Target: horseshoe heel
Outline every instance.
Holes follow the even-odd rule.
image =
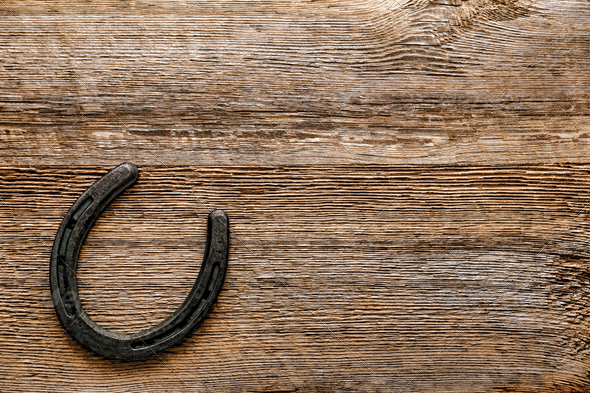
[[[136,360],[157,354],[180,342],[200,325],[214,305],[223,283],[227,266],[229,247],[229,219],[223,210],[214,210],[208,215],[207,242],[204,259],[197,278],[187,298],[175,312],[162,322],[148,329],[132,334],[123,334],[115,333],[100,327],[84,312],[78,292],[76,272],[77,262],[81,247],[90,229],[97,218],[109,203],[137,180],[138,170],[136,166],[130,163],[123,163],[105,175],[84,192],[67,213],[57,233],[53,246],[50,265],[50,284],[53,302],[59,319],[71,336],[86,348],[106,358],[124,360]]]

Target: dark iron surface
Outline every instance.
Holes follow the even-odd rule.
[[[213,306],[222,287],[226,271],[229,248],[229,219],[223,210],[213,210],[208,216],[207,243],[204,259],[200,271],[191,291],[181,306],[164,321],[151,328],[132,334],[123,334],[115,333],[100,327],[85,313],[78,294],[76,272],[78,256],[82,245],[90,229],[97,218],[110,202],[136,181],[138,177],[138,169],[133,163],[122,163],[97,181],[81,195],[66,215],[57,233],[53,246],[50,265],[50,285],[55,309],[60,321],[74,339],[86,348],[106,358],[124,360],[136,360],[157,354],[180,342],[201,324]]]

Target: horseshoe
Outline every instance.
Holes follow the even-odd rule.
[[[113,169],[88,188],[73,205],[62,221],[53,245],[50,266],[50,284],[53,302],[58,318],[70,335],[84,347],[93,352],[107,358],[128,361],[140,359],[157,354],[180,342],[199,326],[213,306],[222,287],[227,267],[229,247],[229,219],[223,210],[214,210],[208,215],[207,242],[203,263],[192,289],[183,304],[171,315],[160,323],[148,329],[132,334],[121,334],[112,332],[97,325],[84,311],[78,293],[76,271],[78,258],[82,244],[96,219],[109,203],[135,182],[138,176],[138,169],[134,164],[126,162]]]

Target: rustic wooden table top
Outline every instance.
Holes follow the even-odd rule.
[[[590,382],[590,3],[586,0],[508,0],[94,1],[72,0],[34,1],[0,0],[0,392],[18,392],[400,392],[588,391]],[[51,246],[61,220],[77,197],[98,178],[124,160],[140,167],[140,180],[101,215],[81,251],[77,281],[87,313],[104,327],[119,332],[135,332],[159,322],[180,305],[190,290],[203,257],[208,211],[224,208],[231,220],[231,248],[226,282],[215,307],[203,325],[181,344],[157,357],[134,363],[111,362],[85,350],[66,333],[55,315],[49,292],[48,273]]]

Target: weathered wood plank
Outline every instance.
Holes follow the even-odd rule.
[[[131,158],[141,164],[174,165],[181,161],[202,165],[305,164],[341,164],[374,163],[395,165],[436,163],[447,164],[589,162],[588,146],[590,11],[587,1],[469,0],[455,3],[409,0],[390,2],[369,0],[360,2],[193,1],[157,2],[43,2],[6,1],[0,28],[1,130],[4,145],[0,157],[4,163],[54,165],[114,165]]]
[[[232,240],[228,277],[212,316],[184,344],[156,358],[136,363],[109,362],[80,348],[61,328],[50,303],[47,275],[50,246],[56,230],[71,201],[106,170],[98,168],[37,167],[27,173],[21,168],[1,169],[2,191],[10,190],[0,207],[3,264],[0,297],[0,384],[12,391],[56,391],[66,386],[74,391],[271,391],[509,391],[583,390],[588,381],[589,236],[588,166],[403,167],[347,166],[339,167],[194,167],[142,167],[139,182],[111,205],[92,230],[80,256],[79,279],[82,297],[90,315],[103,325],[116,331],[133,332],[158,322],[181,303],[196,276],[204,247],[206,213],[215,206],[225,209],[231,218]]]
[[[590,7],[587,1],[512,0],[292,1],[25,1],[3,0],[0,9],[0,387],[1,391],[70,392],[193,391],[339,392],[344,391],[587,391],[588,375],[588,246]],[[61,328],[51,306],[47,278],[50,247],[61,218],[78,195],[109,168],[126,160],[140,164],[141,180],[102,216],[84,246],[79,273],[81,292],[89,314],[104,326],[119,332],[142,329],[164,319],[184,299],[198,270],[204,244],[206,212],[217,206],[229,212],[233,233],[227,282],[212,315],[184,344],[156,358],[131,365],[106,361],[80,348]]]

